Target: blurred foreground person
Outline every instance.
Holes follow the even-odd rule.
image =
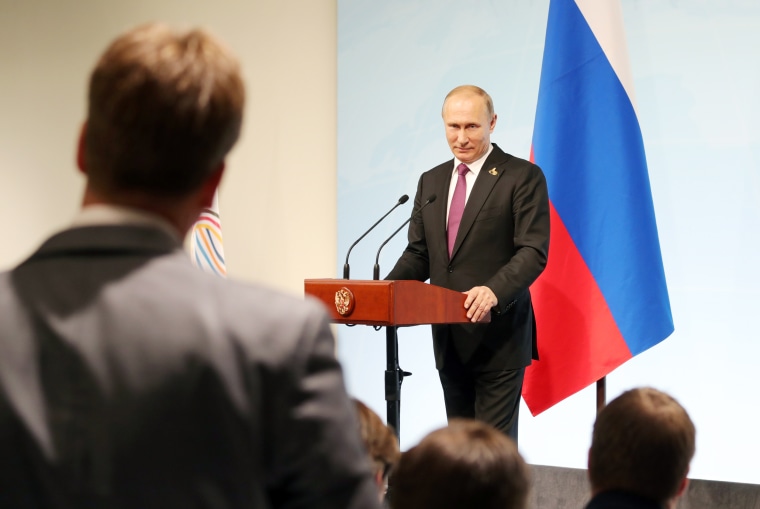
[[[356,414],[347,395],[325,312],[316,302],[288,297],[267,289],[222,279],[194,268],[181,244],[202,209],[210,206],[225,167],[225,158],[240,134],[245,93],[238,62],[224,46],[203,30],[176,32],[161,24],[141,26],[117,38],[99,60],[90,78],[87,119],[79,142],[77,162],[86,179],[83,207],[70,228],[49,238],[32,256],[10,272],[0,274],[0,508],[140,508],[377,508],[377,494],[357,433]]]

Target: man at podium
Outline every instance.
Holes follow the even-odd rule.
[[[434,354],[443,390],[448,418],[465,417],[480,419],[494,426],[517,441],[519,406],[525,367],[538,358],[535,324],[529,287],[544,269],[547,261],[550,230],[548,196],[544,175],[538,166],[508,154],[489,141],[497,120],[491,97],[479,87],[465,84],[454,89],[445,97],[442,112],[446,137],[454,158],[422,174],[415,196],[415,211],[431,196],[448,197],[431,203],[412,217],[408,232],[408,245],[386,279],[424,281],[467,294],[464,304],[471,323],[433,325]],[[481,323],[490,314],[491,322]]]

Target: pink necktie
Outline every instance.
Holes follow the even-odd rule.
[[[447,232],[448,248],[449,257],[451,257],[457,234],[465,206],[466,198],[466,192],[467,186],[465,176],[469,170],[466,164],[462,163],[457,166],[458,178],[450,206]]]

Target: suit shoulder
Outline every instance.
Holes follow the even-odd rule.
[[[220,295],[227,305],[234,309],[244,305],[251,312],[263,315],[259,318],[279,320],[284,316],[290,317],[292,321],[321,319],[327,313],[323,305],[317,300],[307,296],[306,298],[292,294],[261,284],[219,278],[215,276],[211,276],[219,287]]]
[[[321,318],[326,312],[321,303],[311,299],[305,299],[300,295],[287,293],[281,290],[262,284],[222,277],[202,271],[192,265],[186,255],[181,251],[148,274],[152,280],[162,280],[167,293],[172,293],[172,297],[183,300],[194,299],[197,304],[210,308],[221,314],[245,317],[258,322],[280,321],[284,317],[289,317],[291,321]]]
[[[322,303],[313,298],[293,295],[263,285],[220,278],[209,274],[216,279],[210,283],[212,298],[204,301],[214,309],[208,314],[215,316],[223,331],[219,336],[236,343],[245,357],[275,365],[291,362],[293,358],[307,356],[317,348],[334,349],[334,340],[329,327],[329,317]]]
[[[534,163],[513,155],[504,151],[494,144],[493,150],[485,162],[483,166],[496,165],[510,165],[518,167],[535,166]]]
[[[450,159],[426,171],[423,175],[435,176],[439,174],[446,174],[446,175],[450,174],[453,169],[454,159]]]
[[[533,175],[543,177],[543,172],[539,166],[532,162],[504,152],[504,160],[494,163],[498,166],[504,166],[505,168],[520,172],[529,175]]]

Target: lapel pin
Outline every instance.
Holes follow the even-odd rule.
[[[494,176],[496,176],[498,173],[496,169],[497,168],[492,168],[488,173]]]

